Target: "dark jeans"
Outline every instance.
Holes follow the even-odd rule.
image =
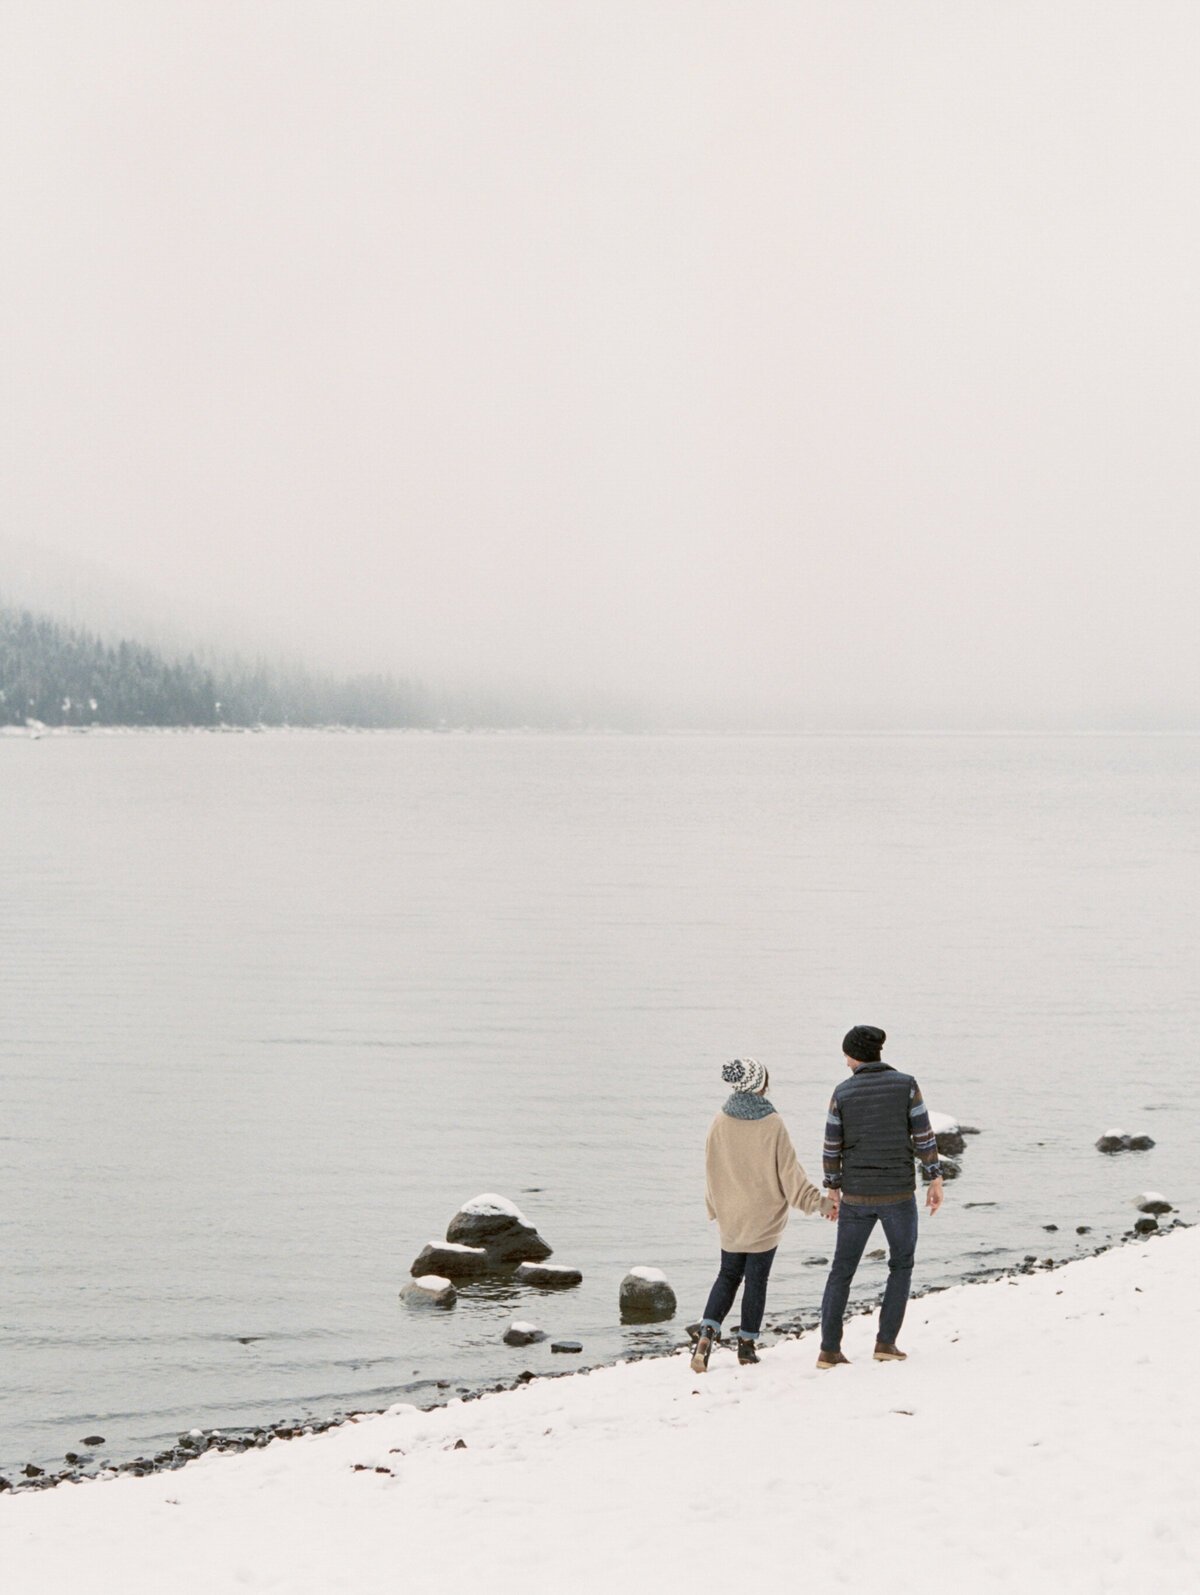
[[[756,1338],[761,1330],[768,1279],[776,1251],[773,1247],[770,1251],[755,1253],[731,1253],[722,1249],[720,1270],[709,1295],[702,1322],[715,1329],[719,1329],[731,1307],[738,1288],[744,1278],[745,1284],[743,1294],[739,1338]]]
[[[844,1315],[852,1281],[875,1222],[880,1221],[889,1246],[888,1279],[881,1308],[877,1340],[894,1345],[902,1324],[909,1294],[918,1228],[916,1196],[904,1201],[872,1204],[852,1204],[842,1201],[839,1211],[835,1254],[826,1284],[822,1303],[821,1344],[823,1350],[840,1350]]]

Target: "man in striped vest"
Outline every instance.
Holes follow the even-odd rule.
[[[852,1281],[875,1222],[881,1223],[889,1247],[888,1278],[881,1309],[874,1356],[877,1361],[905,1360],[896,1344],[909,1296],[918,1226],[914,1150],[922,1162],[928,1182],[926,1205],[932,1215],[942,1204],[943,1183],[935,1139],[917,1080],[880,1061],[886,1033],[875,1026],[857,1025],[848,1032],[842,1044],[850,1075],[835,1088],[828,1112],[823,1155],[824,1183],[836,1201],[837,1243],[823,1297],[819,1370],[849,1362],[841,1350],[844,1315]]]

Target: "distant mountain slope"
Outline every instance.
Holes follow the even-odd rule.
[[[132,641],[105,642],[85,631],[21,609],[0,607],[0,724],[22,724],[31,719],[53,726],[347,725],[382,728],[437,725],[450,709],[419,685],[380,675],[340,679],[263,665],[211,668],[190,657],[176,662]]]

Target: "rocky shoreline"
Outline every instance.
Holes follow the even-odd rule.
[[[343,1427],[387,1409],[374,1406],[321,1418],[307,1417],[251,1426],[191,1430],[179,1433],[176,1442],[151,1454],[116,1462],[98,1453],[105,1443],[102,1436],[87,1436],[80,1443],[81,1451],[64,1453],[65,1467],[42,1469],[31,1463],[0,1478],[0,1493],[16,1494],[89,1481],[175,1471],[210,1453],[236,1454]],[[564,1377],[593,1368],[671,1356],[688,1343],[686,1335],[678,1335],[669,1346],[658,1344],[628,1347],[621,1355],[582,1365],[573,1360],[566,1368],[536,1372],[526,1368],[513,1377],[470,1386],[440,1380],[428,1382],[440,1393],[424,1405],[428,1411],[457,1399],[468,1402],[538,1381]],[[1192,1226],[1178,1217],[1162,1226],[1154,1215],[1154,1225],[1131,1230],[1116,1238],[1072,1257],[1054,1258],[1028,1253],[1021,1262],[965,1270],[957,1283],[972,1284],[1060,1269],[1070,1263]],[[767,1329],[782,1339],[795,1338],[812,1330],[820,1320],[814,1311],[768,1318]],[[913,1301],[951,1289],[949,1284],[919,1286],[913,1293]],[[877,1300],[852,1302],[848,1317],[875,1312]]]

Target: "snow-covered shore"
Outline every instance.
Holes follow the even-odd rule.
[[[914,1594],[948,1586],[976,1595],[1022,1588],[1064,1595],[1155,1590],[1174,1595],[1200,1587],[1200,1386],[1192,1367],[1200,1303],[1200,1229],[1181,1230],[1043,1273],[959,1287],[912,1302],[902,1338],[906,1364],[873,1363],[873,1319],[851,1319],[844,1344],[853,1366],[818,1374],[815,1335],[767,1347],[760,1366],[741,1369],[721,1350],[706,1377],[692,1375],[683,1356],[606,1368],[422,1413],[409,1407],[235,1457],[207,1457],[179,1472],[94,1482],[0,1499],[0,1575],[6,1595],[31,1595],[77,1587],[132,1595],[221,1595],[242,1589],[318,1595],[474,1588],[518,1592],[662,1591],[729,1587],[730,1582]]]

